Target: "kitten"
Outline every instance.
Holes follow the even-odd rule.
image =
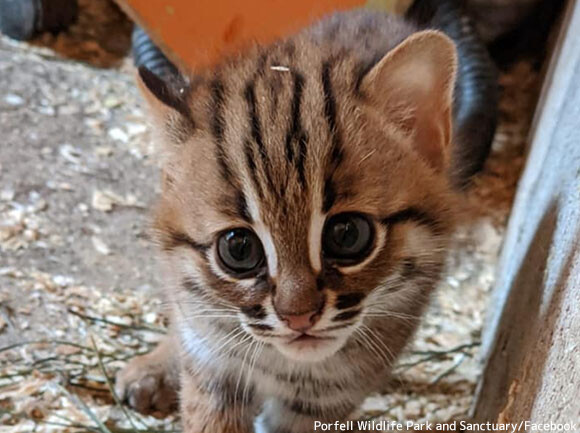
[[[164,178],[162,195],[156,212],[155,230],[169,275],[166,291],[171,318],[171,335],[150,354],[135,359],[117,376],[117,393],[137,409],[168,408],[178,389],[184,432],[242,433],[256,431],[301,433],[313,431],[314,421],[331,422],[347,418],[369,393],[379,390],[388,378],[390,368],[414,332],[440,274],[458,206],[451,179],[453,91],[458,63],[454,43],[440,31],[418,29],[404,20],[363,10],[335,14],[294,36],[265,47],[258,46],[196,76],[186,84],[167,83],[143,68],[140,83],[161,132]]]

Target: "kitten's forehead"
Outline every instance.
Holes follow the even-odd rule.
[[[309,236],[313,220],[323,213],[325,184],[331,181],[331,175],[343,157],[342,143],[337,139],[338,125],[335,91],[330,80],[331,65],[320,60],[318,67],[312,65],[312,55],[307,65],[302,64],[290,49],[279,54],[260,57],[258,70],[244,80],[226,83],[231,98],[226,101],[214,97],[213,117],[224,120],[221,164],[232,163],[234,173],[253,224],[268,231],[284,261],[296,262],[308,260]],[[227,157],[225,147],[243,157],[234,160]]]
[[[323,188],[321,179],[324,175],[325,164],[332,133],[324,116],[324,93],[320,81],[321,67],[315,68],[290,59],[293,55],[290,49],[279,53],[257,56],[252,69],[242,65],[236,70],[221,70],[207,79],[204,86],[191,96],[196,100],[193,111],[198,128],[190,146],[184,146],[183,153],[195,154],[192,159],[177,155],[180,163],[193,159],[206,166],[201,171],[193,170],[189,173],[195,182],[212,185],[209,189],[236,197],[241,218],[248,219],[249,208],[260,209],[265,224],[279,226],[281,217],[290,219],[289,224],[307,219],[314,195],[319,195]],[[211,164],[213,176],[208,173],[207,163]]]
[[[330,55],[314,45],[297,49],[295,40],[225,65],[199,81],[192,94],[192,114],[196,128],[189,143],[182,144],[174,162],[182,174],[177,194],[182,205],[190,209],[189,218],[203,236],[236,226],[252,226],[264,242],[274,245],[280,262],[309,262],[315,270],[321,267],[315,257],[326,215],[343,211],[365,212],[379,217],[398,210],[407,203],[425,198],[427,191],[439,188],[426,173],[428,187],[417,174],[426,172],[421,163],[400,145],[401,136],[365,115],[364,100],[357,89],[360,64],[346,55]]]

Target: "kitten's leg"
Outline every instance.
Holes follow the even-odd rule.
[[[179,350],[177,340],[172,336],[166,336],[151,353],[132,359],[126,367],[117,374],[115,388],[117,394],[121,400],[127,401],[129,405],[138,411],[144,413],[155,410],[167,413],[177,408],[177,397],[179,389]]]
[[[206,374],[202,371],[195,375],[185,370],[182,374],[181,408],[183,427],[183,433],[253,433],[253,421],[256,415],[256,401],[253,389],[246,391],[239,388],[235,381],[225,375],[218,377],[211,374]]]
[[[256,433],[313,433],[316,421],[323,423],[333,424],[337,421],[342,422],[356,409],[357,403],[347,403],[339,409],[337,408],[325,408],[322,402],[315,404],[306,404],[305,402],[298,400],[293,403],[285,403],[275,400],[270,400],[264,405],[264,409],[256,421]],[[336,430],[331,429],[326,431],[334,432]]]

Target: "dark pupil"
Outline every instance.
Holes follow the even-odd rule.
[[[372,241],[374,232],[368,218],[364,215],[346,213],[333,216],[326,224],[323,233],[323,254],[326,259],[353,263],[361,260],[367,256],[372,245]]]
[[[348,248],[352,248],[356,243],[359,237],[359,232],[356,226],[349,221],[336,223],[332,229],[333,235],[333,239],[336,245],[341,247]]]
[[[243,261],[249,258],[252,252],[252,243],[251,239],[247,236],[242,234],[232,233],[228,238],[228,246],[229,252],[233,259],[237,261]]]
[[[219,238],[217,246],[217,251],[220,262],[225,268],[225,270],[241,278],[249,278],[250,275],[254,275],[261,270],[264,262],[264,254],[259,240],[254,233],[246,229],[235,229],[223,233]]]

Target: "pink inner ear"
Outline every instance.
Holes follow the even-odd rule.
[[[440,170],[444,169],[446,161],[445,160],[445,147],[443,132],[435,121],[423,119],[417,119],[418,122],[425,122],[416,128],[416,135],[415,139],[417,148],[419,152],[433,168]]]
[[[451,117],[452,95],[457,65],[455,46],[448,37],[438,31],[422,31],[411,36],[390,52],[385,55],[378,64],[373,67],[363,81],[363,88],[374,102],[375,108],[383,113],[386,121],[393,123],[414,137],[414,149],[433,167],[438,170],[444,170],[448,157],[451,138]]]
[[[444,107],[436,107],[432,105],[422,106],[418,111],[415,128],[415,144],[418,151],[432,167],[439,171],[445,171],[451,143],[451,134],[452,126],[450,106]]]

